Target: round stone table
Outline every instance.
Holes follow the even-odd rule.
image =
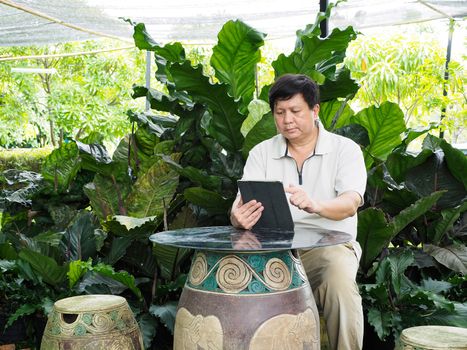
[[[200,227],[154,233],[150,238],[154,243],[195,249],[190,271],[179,302],[176,317],[174,336],[174,350],[198,349],[241,350],[263,350],[305,349],[318,350],[320,346],[319,331],[319,317],[313,295],[296,249],[303,249],[344,243],[351,240],[351,235],[341,232],[319,229],[305,229],[297,228],[293,231],[251,231],[235,229],[231,226],[220,226],[216,227]]]

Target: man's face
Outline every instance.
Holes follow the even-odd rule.
[[[313,133],[315,128],[315,122],[318,117],[319,105],[315,105],[311,110],[301,94],[297,94],[286,100],[281,100],[277,101],[274,110],[274,116],[277,129],[286,139],[292,142],[296,141],[297,142],[313,137]]]

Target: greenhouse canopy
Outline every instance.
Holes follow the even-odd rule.
[[[112,37],[132,43],[132,26],[122,19],[130,19],[134,22],[143,22],[151,36],[160,43],[175,41],[198,43],[213,43],[222,25],[229,19],[240,19],[255,28],[268,34],[266,40],[278,40],[295,36],[295,31],[314,21],[320,7],[320,1],[300,0],[277,1],[273,0],[200,0],[196,1],[188,0],[157,1],[146,0],[0,0],[0,46],[26,46],[84,40],[100,37]],[[419,22],[447,18],[464,18],[467,14],[467,0],[391,0],[349,0],[341,3],[334,9],[329,25],[330,29],[337,27],[341,28],[351,25],[357,29]]]

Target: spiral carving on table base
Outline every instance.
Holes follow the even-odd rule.
[[[271,258],[266,264],[265,268],[263,272],[265,283],[271,289],[280,291],[288,288],[291,283],[291,275],[289,270],[286,264],[282,260],[275,258]]]
[[[220,252],[197,252],[194,257],[187,281],[187,286],[193,288],[212,292],[234,294],[266,294],[298,288],[308,283],[306,275],[299,258],[295,258],[291,252],[266,252],[261,254],[251,253],[224,254]]]
[[[189,276],[190,280],[191,283],[196,286],[202,283],[208,273],[208,266],[205,255],[200,253],[198,253],[193,261]]]
[[[229,293],[238,293],[246,288],[249,284],[252,278],[252,273],[245,262],[234,256],[230,256],[232,257],[227,257],[221,260],[216,275],[216,279],[219,286],[224,292]]]

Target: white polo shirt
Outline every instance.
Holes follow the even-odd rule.
[[[260,180],[281,181],[287,188],[290,184],[303,187],[310,197],[317,200],[330,200],[347,191],[356,191],[362,199],[361,204],[363,204],[363,196],[365,191],[367,175],[362,152],[359,146],[353,141],[345,137],[328,132],[319,122],[319,132],[315,152],[306,159],[300,172],[294,159],[289,155],[286,139],[280,134],[262,142],[254,147],[250,152],[245,166],[242,180]],[[327,219],[316,214],[310,214],[294,206],[289,203],[293,219],[296,226],[315,226],[345,232],[351,234],[355,243],[357,231],[357,215],[339,221]],[[359,245],[354,243],[358,256],[361,251]]]

